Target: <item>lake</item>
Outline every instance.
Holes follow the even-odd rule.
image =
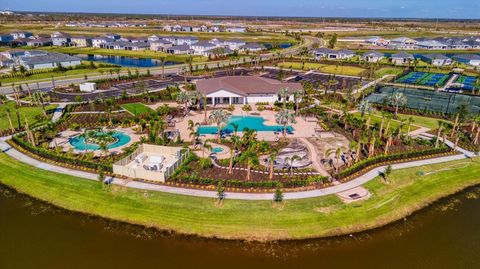
[[[0,269],[19,268],[184,268],[239,268],[243,269],[263,268],[402,268],[480,268],[480,187],[473,188],[436,203],[404,220],[380,229],[365,233],[328,239],[270,243],[247,243],[235,241],[223,241],[193,237],[178,236],[149,229],[69,212],[56,208],[0,186]]]
[[[154,67],[161,66],[161,61],[157,59],[149,58],[138,58],[126,56],[102,55],[95,55],[91,54],[85,55],[80,54],[75,56],[87,61],[101,62],[118,65],[126,67]],[[166,61],[164,66],[169,66],[179,64],[178,62]]]

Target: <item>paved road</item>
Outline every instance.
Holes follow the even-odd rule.
[[[374,169],[365,174],[350,181],[326,188],[308,191],[284,193],[284,199],[301,199],[317,197],[329,195],[345,191],[362,185],[368,182],[378,176],[379,172],[384,171],[386,166],[382,166]],[[71,169],[58,166],[38,161],[10,147],[5,141],[9,137],[0,138],[0,150],[19,161],[23,162],[38,168],[54,172],[71,175],[81,178],[92,180],[97,180],[97,174],[90,173]],[[158,185],[133,181],[127,181],[119,179],[114,179],[113,184],[144,190],[157,191],[183,195],[216,198],[216,191],[197,190]],[[467,154],[473,156],[471,152],[465,151],[465,154],[461,154],[449,156],[392,165],[393,170],[400,169],[409,168],[438,163],[453,161],[467,158]],[[273,200],[273,194],[269,193],[238,193],[226,192],[226,199],[253,200]]]

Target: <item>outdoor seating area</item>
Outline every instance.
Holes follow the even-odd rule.
[[[128,178],[152,181],[155,182],[164,182],[179,166],[189,154],[188,150],[184,151],[179,147],[174,147],[160,146],[148,144],[141,144],[132,154],[121,160],[113,164],[113,172],[117,175],[123,176]]]

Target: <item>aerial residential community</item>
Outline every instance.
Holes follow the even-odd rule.
[[[392,8],[382,2],[383,9],[330,5],[326,8],[309,2],[315,10],[339,14],[320,17],[302,6],[300,15],[284,14],[291,7],[283,1],[247,2],[258,10],[231,11],[220,3],[213,15],[189,0],[162,7],[162,11],[143,0],[133,3],[94,3],[88,8],[51,0],[41,7],[32,2],[30,8],[18,3],[0,4],[0,112],[0,224],[5,234],[0,237],[0,268],[93,268],[162,266],[168,268],[215,267],[237,260],[241,268],[387,267],[442,268],[478,268],[478,226],[480,158],[480,5],[466,2],[465,14],[418,13],[414,6]],[[448,9],[446,1],[426,1],[420,5]],[[69,253],[54,262],[53,253]],[[29,259],[20,258],[26,253],[37,253]],[[415,252],[407,260],[396,257]],[[448,243],[436,244],[431,237]],[[432,249],[432,254],[424,254],[423,249]],[[122,251],[131,258],[117,256]],[[100,10],[109,4],[113,10]],[[368,253],[379,253],[374,260]],[[355,259],[344,259],[355,253]]]

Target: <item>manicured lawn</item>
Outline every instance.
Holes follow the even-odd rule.
[[[286,201],[282,206],[273,208],[271,201],[252,201],[226,200],[222,207],[217,206],[214,199],[193,197],[155,192],[134,190],[118,186],[105,187],[99,183],[39,169],[17,161],[9,157],[4,153],[0,153],[0,182],[27,194],[67,209],[148,226],[177,231],[182,233],[231,238],[264,239],[317,237],[357,231],[380,226],[402,218],[438,199],[468,186],[480,183],[480,161],[477,157],[474,161],[464,160],[415,168],[393,171],[389,178],[390,184],[385,184],[378,178],[365,185],[374,195],[367,201],[344,205],[335,195],[308,199]],[[417,172],[426,172],[423,176]],[[430,174],[433,170],[438,172]]]
[[[358,76],[366,70],[360,67],[350,66],[331,65],[316,63],[306,63],[303,65],[299,62],[283,62],[278,64],[279,67],[286,68],[298,69],[302,70],[302,65],[304,70],[317,70],[320,72],[335,74],[344,75]]]
[[[425,127],[431,129],[436,129],[439,127],[438,124],[439,121],[444,121],[445,123],[445,120],[441,120],[439,119],[426,117],[413,115],[399,114],[398,113],[398,117],[401,119],[405,119],[405,120],[411,117],[414,121],[413,124]]]
[[[35,127],[35,126],[43,124],[46,120],[40,120],[38,117],[43,114],[42,107],[31,107],[23,106],[18,108],[19,113],[20,117],[20,124],[22,127],[25,123],[25,117],[26,117],[31,127]],[[15,108],[15,102],[9,101],[4,105],[0,105],[0,130],[5,130],[10,128],[10,126],[6,112],[6,109],[9,108],[10,110],[11,117],[14,128],[18,128],[18,119],[16,115]],[[58,106],[56,105],[49,105],[45,107],[48,110],[52,110]]]
[[[47,79],[51,79],[52,76],[58,79],[61,79],[67,76],[77,75],[80,76],[87,74],[85,75],[89,76],[100,75],[100,70],[104,70],[104,74],[108,73],[110,69],[116,69],[114,68],[100,68],[96,69],[82,69],[70,70],[63,72],[50,72],[38,74],[31,75],[27,77],[20,77],[8,78],[0,79],[0,82],[4,85],[8,85],[8,84],[13,82],[33,80]]]
[[[402,73],[403,69],[400,67],[383,67],[374,72],[376,78],[380,78],[386,75],[397,75]]]
[[[373,113],[371,115],[371,124],[381,123],[381,116],[377,114]],[[390,130],[394,130],[398,128],[400,124],[400,121],[392,119],[390,125]],[[402,129],[403,132],[407,132],[408,128],[407,123],[406,121]],[[357,118],[361,118],[361,112],[357,112],[353,115]],[[417,127],[412,125],[415,123],[413,123],[410,128],[410,131],[414,131],[415,130],[419,128]],[[368,114],[365,114],[364,117],[365,121],[368,117]],[[387,121],[385,118],[384,128],[386,127]],[[404,118],[407,119],[408,119],[408,117]]]
[[[141,103],[131,103],[127,104],[124,104],[120,106],[135,116],[147,113],[153,112],[153,109],[150,108]]]

